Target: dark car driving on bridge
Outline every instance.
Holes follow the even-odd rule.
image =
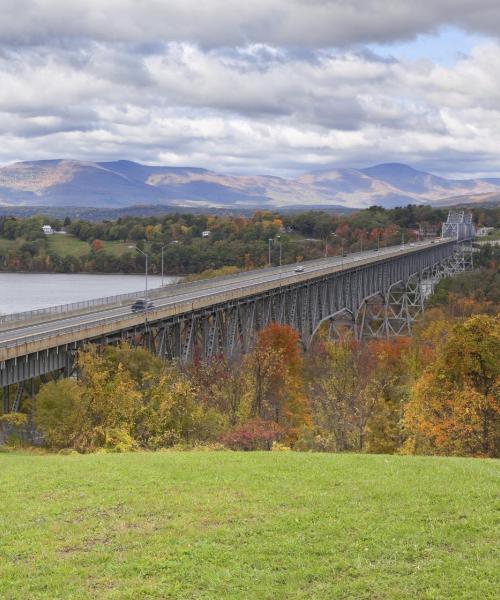
[[[139,312],[147,310],[154,308],[154,303],[150,300],[148,300],[144,298],[139,298],[132,304],[131,308],[132,312]]]

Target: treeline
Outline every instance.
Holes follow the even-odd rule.
[[[160,273],[162,248],[165,274],[188,274],[230,266],[245,269],[262,267],[268,263],[269,240],[275,240],[271,247],[271,260],[276,265],[279,259],[279,236],[283,264],[334,255],[398,243],[403,237],[408,242],[417,238],[419,229],[439,232],[442,221],[446,219],[447,211],[426,206],[410,206],[387,210],[376,206],[347,215],[340,216],[322,212],[283,213],[258,211],[251,217],[173,214],[162,217],[126,217],[113,221],[94,222],[67,218],[63,221],[38,216],[25,219],[10,217],[0,217],[0,239],[19,240],[15,246],[0,245],[0,270],[63,272],[118,272],[127,273],[142,272],[144,268],[144,256],[127,247],[121,252],[111,252],[102,242],[119,242],[135,245],[148,252],[151,272]],[[68,236],[89,244],[87,253],[72,253],[69,245],[64,254],[52,247],[41,228],[42,224],[49,224],[56,230],[64,228]],[[486,209],[476,214],[477,222],[496,225],[500,222],[500,210]],[[203,232],[209,232],[208,237],[202,237]]]
[[[80,452],[170,448],[203,445],[213,448],[248,450],[290,449],[304,451],[407,453],[499,457],[500,451],[500,320],[498,314],[498,264],[493,259],[485,270],[442,282],[413,338],[357,342],[347,329],[334,341],[326,339],[326,332],[321,332],[311,353],[301,354],[296,331],[274,323],[259,332],[253,352],[229,362],[220,357],[209,364],[182,365],[163,362],[143,349],[127,347],[88,348],[78,354],[79,378],[62,380],[41,386],[32,406],[26,398],[23,415],[3,415],[0,422],[23,425],[32,411],[35,427],[43,434],[46,445],[55,450],[73,449]],[[463,285],[472,276],[474,284],[470,289]]]

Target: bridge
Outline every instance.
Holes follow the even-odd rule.
[[[357,339],[367,336],[385,337],[410,334],[413,323],[423,311],[425,296],[440,279],[471,268],[471,254],[468,250],[469,231],[451,237],[357,253],[346,256],[302,262],[303,271],[297,271],[295,265],[268,268],[210,280],[170,285],[155,292],[154,306],[146,312],[132,313],[129,302],[122,306],[112,302],[84,307],[70,307],[66,310],[41,310],[0,323],[0,386],[3,398],[3,413],[18,410],[23,394],[33,392],[33,378],[39,377],[43,380],[72,375],[76,351],[86,343],[105,345],[125,340],[134,345],[143,345],[159,356],[186,362],[195,359],[206,361],[221,354],[228,358],[252,349],[256,332],[272,322],[289,325],[299,332],[302,346],[308,349],[320,327],[326,323],[334,336],[340,324],[351,327]]]

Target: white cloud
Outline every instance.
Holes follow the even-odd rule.
[[[31,43],[69,37],[114,42],[188,41],[211,47],[244,45],[248,43],[313,47],[348,46],[354,43],[384,42],[411,38],[422,32],[434,32],[443,24],[453,24],[469,30],[498,35],[500,31],[500,4],[495,0],[347,0],[203,0],[102,0],[3,0],[0,15],[0,40],[16,44]]]
[[[286,174],[333,163],[356,166],[387,160],[404,161],[439,172],[474,171],[500,171],[497,143],[500,137],[500,43],[492,40],[482,43],[451,66],[436,65],[430,60],[384,59],[362,49],[360,43],[408,38],[450,21],[472,30],[494,33],[500,22],[500,4],[486,0],[436,0],[432,2],[377,0],[292,0],[235,2],[218,0],[204,2],[109,0],[74,0],[70,3],[54,0],[2,0],[0,23],[0,163],[28,159],[68,157],[92,160],[126,158],[166,164],[183,164],[224,170]]]

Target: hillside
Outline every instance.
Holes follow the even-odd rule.
[[[461,202],[480,202],[482,198],[500,193],[500,179],[449,180],[397,163],[384,164],[364,169],[334,169],[310,172],[293,179],[254,175],[226,175],[200,168],[151,166],[123,160],[110,162],[86,162],[70,160],[48,160],[16,163],[0,168],[0,206],[92,207],[115,209],[131,205],[201,207],[249,208],[313,206],[367,207],[376,204],[387,208],[414,203],[450,204],[449,199],[459,197]]]
[[[0,507],[0,523],[2,528],[0,596],[8,599],[108,598],[245,599],[354,598],[358,599],[389,598],[493,598],[498,588],[498,532],[495,528],[494,493],[499,464],[486,460],[293,453],[170,452],[69,456],[0,454],[3,501]]]

